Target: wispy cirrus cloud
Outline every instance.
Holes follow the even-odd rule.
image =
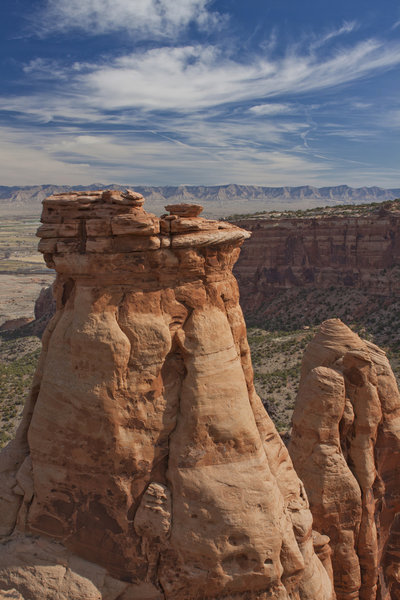
[[[277,149],[270,151],[246,143],[232,145],[226,144],[217,148],[212,148],[212,141],[207,140],[208,148],[189,143],[183,143],[155,132],[136,132],[135,136],[118,132],[84,134],[78,130],[65,130],[61,128],[50,135],[35,129],[18,132],[13,129],[0,127],[0,153],[6,157],[0,168],[0,176],[4,185],[11,184],[17,176],[20,185],[34,182],[65,183],[102,181],[159,185],[183,183],[204,184],[204,173],[207,173],[207,184],[235,181],[264,184],[266,180],[266,169],[268,173],[267,181],[272,185],[280,185],[283,176],[290,185],[300,181],[317,183],[319,174],[327,173],[331,166],[321,161],[317,166],[310,157]],[[228,139],[228,132],[219,132]],[[26,168],[22,170],[20,164],[25,164]]]
[[[214,44],[207,43],[183,44],[174,38],[166,45],[164,36],[175,36],[194,22],[199,26],[224,18],[211,9],[211,0],[46,0],[45,11],[41,14],[44,24],[44,33],[49,33],[48,22],[63,32],[79,27],[88,35],[99,34],[129,28],[138,38],[153,39],[159,37],[158,43],[149,48],[136,47],[132,52],[100,57],[96,62],[74,62],[69,65],[37,57],[23,67],[27,76],[54,81],[53,95],[61,106],[67,107],[68,103],[85,111],[124,111],[135,110],[185,112],[190,113],[215,107],[240,103],[255,103],[249,111],[259,115],[285,114],[289,112],[289,104],[285,102],[269,103],[265,101],[278,96],[300,94],[330,89],[381,73],[400,64],[400,42],[387,43],[371,38],[343,46],[330,48],[329,52],[319,53],[317,49],[328,41],[358,29],[357,21],[345,22],[339,27],[312,39],[308,44],[294,44],[287,46],[285,52],[275,53],[275,44],[265,46],[246,57],[232,55],[221,40]],[[67,93],[57,84],[66,79],[70,82]]]
[[[294,112],[294,108],[291,104],[283,103],[270,103],[266,104],[261,104],[250,107],[249,110],[253,114],[261,116],[269,116],[287,114]]]
[[[51,172],[52,181],[87,182],[96,180],[149,183],[216,183],[238,181],[273,185],[334,182],[335,169],[340,165],[344,174],[354,163],[354,146],[346,157],[338,158],[324,151],[327,144],[339,146],[340,138],[353,142],[366,140],[365,119],[371,125],[373,114],[369,98],[353,91],[357,83],[400,66],[400,41],[371,38],[360,40],[362,34],[350,35],[362,27],[357,21],[346,22],[317,34],[282,40],[281,31],[274,24],[262,43],[240,47],[223,27],[228,18],[214,10],[216,3],[211,0],[40,0],[44,9],[36,15],[35,23],[41,39],[37,47],[71,38],[83,46],[81,39],[89,38],[93,48],[102,47],[102,54],[69,52],[59,59],[60,53],[29,57],[22,66],[24,93],[5,93],[0,98],[0,123],[13,123],[14,128],[1,130],[0,152],[5,156],[3,180],[12,172],[10,163],[17,161],[17,145],[24,145],[21,154],[31,179],[50,180],[43,174]],[[352,85],[352,96],[338,108],[338,103]],[[336,110],[340,116],[333,128],[324,127],[327,119],[336,120]],[[93,36],[106,35],[104,48]],[[352,127],[346,120],[346,109],[352,113]],[[353,116],[362,109],[363,114],[356,123]],[[18,163],[13,172],[17,177]]]
[[[123,30],[133,35],[137,39],[163,39],[175,36],[189,25],[194,24],[203,29],[219,25],[224,18],[216,12],[208,10],[210,0],[86,0],[47,0],[45,7],[35,22],[41,34],[45,35],[53,31],[66,32],[72,30],[84,30],[86,34],[96,35],[114,32]]]
[[[353,107],[358,110],[365,110],[370,108],[374,105],[370,102],[366,102],[354,101],[352,104]]]
[[[324,59],[307,53],[296,54],[289,50],[283,58],[276,58],[265,55],[254,58],[248,63],[235,61],[225,56],[216,46],[204,45],[157,48],[120,57],[106,64],[93,65],[92,69],[78,78],[80,84],[101,107],[111,110],[127,107],[140,107],[149,110],[173,110],[190,111],[223,104],[269,98],[282,94],[296,94],[325,89],[352,82],[400,64],[400,43],[385,44],[377,40],[369,39],[335,52]]]
[[[260,148],[243,144],[240,148],[227,146],[216,152],[201,152],[201,148],[168,140],[155,134],[153,140],[143,133],[138,133],[135,138],[119,133],[94,133],[87,135],[81,131],[65,130],[61,128],[50,135],[35,129],[18,132],[13,129],[0,127],[0,152],[4,159],[0,167],[0,176],[4,185],[12,185],[15,180],[20,185],[38,183],[73,184],[79,182],[88,184],[97,181],[127,184],[169,185],[186,184],[215,184],[237,182],[276,186],[309,184],[324,185],[328,179],[333,184],[340,184],[347,173],[353,185],[377,185],[398,187],[398,170],[389,168],[371,168],[371,164],[335,159],[331,156],[311,156],[305,147],[299,152]]]
[[[351,33],[357,29],[358,29],[359,25],[356,21],[349,22],[345,21],[341,27],[331,30],[325,34],[317,38],[311,45],[312,50],[319,48],[331,40],[340,36]]]

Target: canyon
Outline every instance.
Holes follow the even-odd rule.
[[[25,600],[47,599],[78,600],[400,600],[400,564],[397,551],[400,531],[400,394],[385,352],[335,318],[324,322],[305,349],[288,450],[254,388],[252,363],[234,270],[239,280],[246,312],[264,317],[272,299],[298,288],[353,289],[395,299],[398,289],[395,276],[398,259],[398,204],[394,202],[345,215],[311,219],[254,217],[233,223],[203,219],[201,205],[171,204],[160,218],[144,210],[140,192],[92,191],[55,194],[44,201],[39,246],[47,265],[58,273],[54,287],[56,309],[43,335],[43,350],[17,435],[0,456],[0,589]],[[49,290],[38,299],[36,314],[38,327],[48,321]]]
[[[361,290],[369,296],[396,298],[400,297],[400,201],[393,201],[374,206],[343,207],[334,214],[328,209],[290,216],[270,215],[239,219],[234,222],[252,233],[242,252],[235,269],[241,292],[241,302],[244,312],[252,317],[263,314],[272,298],[289,290],[301,289],[305,290],[337,288]]]
[[[322,321],[335,316],[386,349],[396,377],[400,382],[400,299],[398,295],[399,270],[398,229],[399,201],[387,201],[379,204],[343,205],[303,211],[277,211],[229,221],[238,224],[253,233],[244,243],[233,272],[239,281],[240,301],[245,314],[253,357],[254,376],[257,392],[281,432],[289,430],[300,370],[301,347]],[[17,325],[22,317],[38,320],[3,336],[3,359],[7,361],[4,373],[4,394],[0,395],[0,406],[5,402],[6,419],[0,425],[0,446],[14,433],[20,410],[10,405],[6,392],[8,388],[19,389],[18,398],[22,397],[21,380],[15,375],[24,368],[17,351],[29,342],[31,350],[35,342],[34,336],[41,334],[52,313],[51,292],[41,297],[34,315],[33,306],[41,286],[52,282],[54,274],[38,262],[34,234],[38,218],[5,221],[1,231],[3,244],[0,250],[2,274],[1,279],[0,316],[5,328]],[[8,359],[14,353],[16,357],[15,369]],[[16,237],[18,228],[22,228],[21,243]],[[17,352],[9,352],[7,345],[13,344]],[[289,352],[289,338],[293,344]]]

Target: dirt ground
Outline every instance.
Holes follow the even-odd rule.
[[[0,325],[9,320],[24,317],[30,318],[34,316],[34,303],[39,294],[41,289],[50,285],[54,280],[54,274],[50,272],[47,274],[40,275],[18,274],[0,274]]]
[[[53,282],[55,275],[51,270],[47,269],[42,256],[37,250],[38,239],[35,234],[39,224],[39,216],[35,214],[23,214],[21,215],[2,215],[0,221],[0,326],[7,320],[23,317],[33,317],[34,303],[42,288],[48,286]]]

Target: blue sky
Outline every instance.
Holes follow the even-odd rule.
[[[0,181],[1,185],[24,185],[44,183],[81,184],[100,182],[159,185],[240,183],[272,186],[295,185],[336,185],[400,187],[400,1],[356,0],[105,0],[1,0]]]

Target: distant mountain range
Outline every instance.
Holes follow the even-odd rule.
[[[143,194],[146,199],[146,206],[151,210],[162,211],[164,204],[186,202],[203,204],[206,213],[220,215],[242,212],[248,213],[263,210],[306,208],[328,205],[378,202],[400,198],[400,188],[388,189],[377,187],[369,187],[353,188],[346,185],[321,187],[306,186],[288,187],[268,187],[248,185],[192,186],[132,186],[96,183],[84,186],[68,186],[46,185],[17,187],[0,186],[0,207],[4,209],[29,210],[38,211],[42,200],[51,194],[74,190],[117,189],[132,188]]]

